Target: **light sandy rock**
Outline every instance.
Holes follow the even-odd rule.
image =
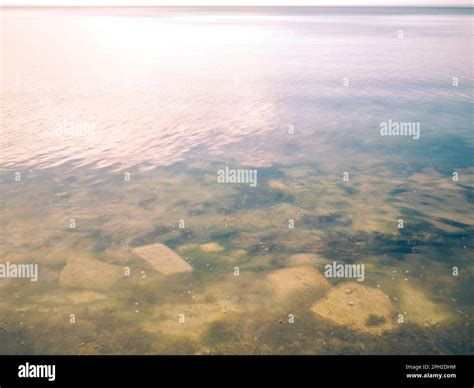
[[[84,288],[100,290],[104,290],[109,288],[117,281],[124,276],[122,267],[110,264],[89,258],[71,258],[60,273],[59,282],[62,287],[80,288]]]
[[[315,313],[339,325],[345,326],[348,328],[371,334],[379,334],[388,330],[393,330],[396,326],[396,310],[388,297],[380,290],[376,288],[372,288],[353,282],[344,282],[328,292],[326,297],[315,303],[310,309]]]
[[[291,295],[292,293],[300,291],[327,291],[331,286],[328,280],[317,270],[313,267],[305,264],[304,266],[285,268],[273,271],[266,276],[266,280],[269,286],[277,297],[286,297]]]
[[[189,264],[182,258],[172,250],[165,245],[160,243],[140,247],[133,249],[133,253],[137,255],[148,263],[157,271],[165,275],[169,275],[178,273],[189,272],[193,270],[190,264]]]
[[[273,189],[279,190],[283,191],[288,190],[288,186],[284,183],[282,181],[274,180],[269,180],[268,182],[268,186]]]
[[[224,246],[223,248],[219,243],[213,242],[208,242],[210,243],[200,244],[199,247],[200,249],[205,252],[219,252],[224,250]]]
[[[242,249],[237,249],[239,250],[232,251],[230,255],[230,256],[235,258],[239,258],[246,255],[247,253],[247,251]]]

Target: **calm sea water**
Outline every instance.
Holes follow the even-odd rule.
[[[429,142],[434,136],[469,135],[472,122],[472,12],[374,12],[358,13],[345,9],[339,13],[309,9],[239,11],[188,9],[56,10],[3,11],[3,90],[4,138],[1,155],[2,165],[49,167],[72,161],[78,166],[96,163],[102,166],[118,163],[124,168],[136,165],[167,165],[191,158],[205,160],[234,157],[242,163],[268,164],[281,162],[289,140],[286,134],[289,125],[293,125],[303,144],[322,142],[330,147],[329,161],[338,142],[353,138],[364,144],[379,141],[379,123],[388,119],[423,122],[423,136]],[[82,138],[55,136],[55,128],[66,120],[66,126],[94,124],[96,135]],[[287,160],[303,155],[313,160],[321,158],[315,144]],[[452,87],[453,76],[459,78],[459,87]],[[350,87],[342,86],[346,76]]]
[[[472,9],[290,8],[93,8],[1,9],[2,77],[0,162],[2,219],[1,261],[39,263],[41,281],[0,280],[1,353],[17,353],[472,353],[473,275],[473,105],[474,99]],[[384,290],[398,314],[423,299],[426,310],[407,313],[408,325],[376,337],[333,320],[328,321],[311,313],[311,296],[287,308],[272,300],[267,279],[269,272],[290,267],[302,258],[322,271],[326,262],[366,263],[366,285]],[[70,258],[81,256],[132,269],[131,281],[105,291],[59,287],[59,275]],[[136,246],[163,242],[193,264],[194,273],[169,279],[155,273],[131,251]],[[216,184],[217,171],[225,167],[258,169],[258,186]],[[381,136],[381,125],[390,121],[419,125],[419,136]],[[281,320],[294,310],[302,317],[299,326],[281,329]],[[238,286],[228,279],[236,265],[247,275]],[[189,314],[191,328],[174,327],[180,313]],[[68,316],[74,311],[79,323],[71,326]],[[40,337],[56,327],[57,336]],[[452,276],[453,266],[461,269],[461,276]],[[296,221],[294,230],[288,229],[288,219]],[[406,227],[397,229],[399,218]]]

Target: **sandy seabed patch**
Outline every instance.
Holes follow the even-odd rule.
[[[406,313],[406,321],[423,326],[435,325],[440,324],[452,318],[452,315],[445,306],[435,303],[428,298],[422,290],[410,286],[406,284],[402,284],[400,291],[400,302],[402,310]]]
[[[96,302],[109,301],[109,299],[104,295],[100,293],[94,291],[82,290],[76,290],[68,292],[64,292],[64,290],[61,290],[61,294],[45,296],[40,299],[39,298],[39,302],[48,304],[59,305],[83,304],[87,304]]]
[[[232,301],[220,300],[213,303],[188,303],[168,304],[157,307],[154,312],[154,316],[153,320],[146,321],[142,326],[145,331],[166,333],[167,335],[180,336],[195,338],[199,338],[211,323],[227,318],[227,315],[239,311],[239,308]]]

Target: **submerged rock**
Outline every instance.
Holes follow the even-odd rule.
[[[311,308],[312,311],[322,317],[328,319],[336,324],[345,326],[348,328],[372,334],[379,334],[385,331],[394,329],[396,326],[396,311],[390,300],[386,297],[384,293],[378,289],[369,287],[353,282],[344,282],[335,288],[329,291],[325,298],[315,303]]]
[[[123,276],[123,271],[121,267],[89,258],[73,258],[68,261],[66,265],[60,273],[59,282],[62,287],[84,288],[102,290],[108,289],[118,280]]]
[[[139,247],[134,249],[133,253],[149,263],[155,270],[165,275],[169,275],[177,273],[190,272],[194,269],[188,263],[172,250],[165,245],[160,243]]]
[[[318,271],[313,267],[305,264],[304,266],[285,268],[273,271],[268,274],[266,278],[268,284],[275,294],[279,297],[286,297],[297,291],[327,291],[331,286],[328,280]]]
[[[270,188],[278,190],[284,191],[288,190],[288,186],[282,181],[274,180],[269,180],[267,183]]]
[[[199,247],[200,249],[205,252],[219,252],[224,250],[224,247],[218,243],[216,242],[208,242],[210,243],[200,244]]]

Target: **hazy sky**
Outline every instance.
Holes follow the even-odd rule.
[[[424,6],[429,5],[442,5],[446,6],[467,5],[471,3],[467,0],[370,0],[0,0],[0,4],[7,5],[341,5],[354,6],[389,5],[393,6],[400,5]]]

